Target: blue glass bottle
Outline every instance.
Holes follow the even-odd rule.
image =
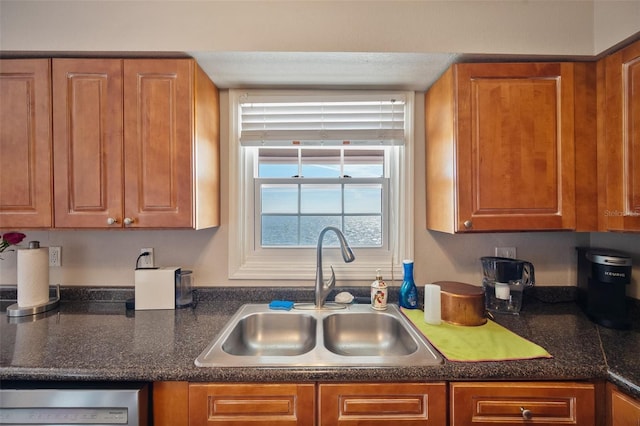
[[[405,308],[412,309],[418,308],[417,291],[413,276],[413,260],[404,260],[403,263],[404,275],[403,282],[400,288],[399,301],[400,306]]]

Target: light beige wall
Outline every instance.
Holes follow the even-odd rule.
[[[640,0],[538,0],[524,1],[506,0],[344,1],[299,1],[263,0],[251,1],[198,0],[194,1],[144,0],[115,1],[109,0],[0,0],[0,50],[109,51],[189,51],[428,52],[564,55],[594,55],[640,31]]]
[[[591,55],[638,30],[637,2],[543,1],[329,1],[64,1],[0,0],[0,50],[69,51],[338,51],[500,53]],[[66,285],[112,286],[133,285],[133,268],[140,247],[154,246],[158,265],[177,265],[194,269],[197,286],[241,285],[279,285],[272,282],[228,281],[227,273],[228,212],[222,209],[222,227],[213,230],[195,231],[27,231],[28,240],[40,240],[43,245],[63,246],[63,267],[51,269],[51,282]],[[415,241],[416,278],[418,283],[447,279],[480,284],[479,256],[492,254],[495,246],[516,246],[519,257],[535,263],[538,285],[576,285],[574,246],[589,244],[591,235],[576,233],[519,233],[451,236],[425,230],[424,157],[424,126],[422,120],[416,120],[415,179],[416,220]],[[622,248],[634,253],[634,263],[640,266],[640,236],[607,234],[592,237],[599,244]],[[0,264],[0,284],[16,284],[15,253],[5,253]],[[222,156],[227,157],[227,94],[222,92]],[[222,206],[228,205],[228,162],[222,161]],[[640,298],[640,272],[636,268],[631,293]],[[416,117],[422,117],[423,95],[418,95]],[[303,281],[283,284],[312,286],[313,277]]]
[[[593,6],[591,1],[517,1],[511,0],[397,1],[221,1],[119,1],[1,0],[0,48],[4,50],[115,51],[194,51],[421,52],[485,53],[563,55],[593,55]]]
[[[597,54],[602,52],[614,45],[640,31],[640,0],[596,0],[594,3],[594,53]]]
[[[177,265],[193,270],[198,286],[253,285],[261,286],[292,285],[312,286],[314,277],[309,275],[308,280],[287,282],[233,281],[227,279],[228,210],[222,208],[222,226],[217,229],[197,231],[56,231],[26,232],[28,240],[38,239],[45,246],[58,245],[63,247],[63,267],[51,269],[51,282],[66,285],[115,286],[119,285],[132,286],[134,262],[141,247],[154,247],[157,264],[163,266]],[[450,235],[425,230],[425,209],[424,120],[416,120],[415,160],[415,275],[417,283],[445,280],[461,281],[479,285],[481,281],[479,257],[493,254],[494,246],[516,246],[518,257],[535,263],[537,285],[576,285],[575,246],[589,244],[589,234],[568,232],[550,233],[502,233],[471,235]],[[228,91],[221,91],[221,156],[228,159]],[[0,264],[0,284],[16,284],[15,255],[8,254]],[[222,206],[228,205],[228,162],[222,160]],[[424,95],[416,95],[416,118],[424,115]],[[606,243],[610,246],[616,246],[617,235],[613,235]],[[370,285],[369,279],[361,282],[342,284]],[[639,236],[623,237],[631,241],[639,241]],[[401,271],[397,271],[395,279],[401,278]],[[626,244],[626,249],[633,249],[633,244]]]

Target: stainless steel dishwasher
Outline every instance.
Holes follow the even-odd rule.
[[[146,384],[104,384],[45,382],[4,382],[0,383],[0,425],[108,425],[147,426],[149,422],[149,403],[148,388]]]

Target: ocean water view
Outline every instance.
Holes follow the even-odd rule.
[[[261,242],[263,247],[285,247],[289,246],[312,247],[317,245],[318,237],[323,228],[327,226],[333,226],[342,230],[351,247],[381,247],[383,243],[382,222],[381,215],[366,216],[361,215],[329,216],[283,215],[262,215],[262,223]],[[325,236],[324,245],[327,247],[339,245],[334,233],[329,232]]]

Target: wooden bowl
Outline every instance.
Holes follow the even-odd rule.
[[[454,325],[471,326],[479,326],[487,322],[484,296],[484,291],[482,287],[472,285],[458,282],[442,281],[433,283],[441,286],[441,320]]]

